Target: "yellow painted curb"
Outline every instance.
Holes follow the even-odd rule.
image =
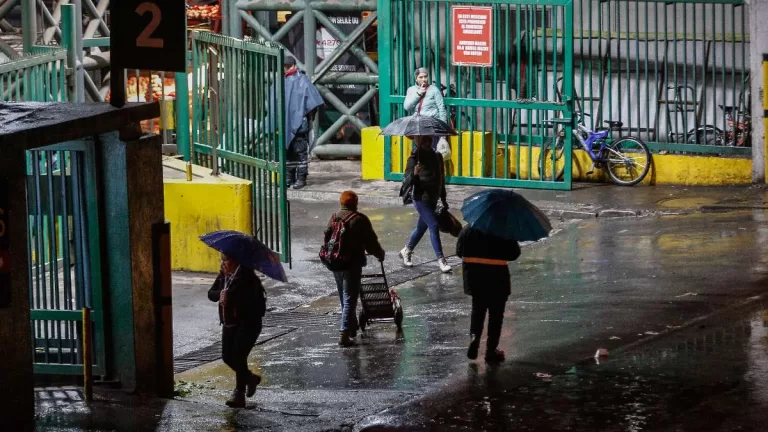
[[[659,185],[715,186],[751,184],[752,162],[750,158],[706,156],[661,155],[655,154],[653,158],[653,166],[643,183]],[[481,177],[482,172],[487,178],[493,171],[492,159],[487,156],[483,167],[483,151],[487,155],[491,154],[493,144],[491,134],[474,133],[472,141],[467,131],[462,137],[461,167],[463,177]],[[368,127],[362,131],[362,179],[367,180],[384,180],[384,139],[379,135],[380,127]],[[508,178],[539,179],[538,166],[540,147],[533,147],[529,155],[527,148],[522,151],[520,162],[520,173],[517,173],[517,154],[515,146],[509,148]],[[573,181],[611,182],[606,173],[598,169],[591,175],[586,174],[593,163],[584,151],[575,151],[573,159]],[[400,138],[392,137],[392,172],[401,173],[410,151],[410,141],[401,153]],[[452,156],[448,172],[452,175],[458,175],[459,155],[457,137],[451,137]],[[496,148],[496,178],[504,178],[504,149]],[[529,173],[529,159],[533,171]]]

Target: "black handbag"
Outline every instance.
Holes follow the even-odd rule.
[[[441,232],[447,233],[454,237],[458,237],[463,227],[460,221],[455,217],[439,202],[435,211],[436,218],[438,222],[438,227]]]
[[[402,184],[400,192],[400,197],[401,195],[403,201],[403,205],[409,205],[413,203],[413,185],[408,184],[410,185]]]

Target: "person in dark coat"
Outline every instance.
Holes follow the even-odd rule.
[[[457,255],[463,259],[463,284],[465,293],[472,296],[472,308],[470,328],[470,343],[467,355],[469,359],[476,360],[483,330],[486,313],[488,313],[488,332],[485,361],[491,363],[504,361],[505,355],[498,347],[506,303],[511,291],[510,274],[507,261],[514,261],[520,256],[521,252],[518,242],[514,240],[507,240],[481,232],[467,225],[462,230],[457,241]]]
[[[350,217],[347,229],[343,237],[343,248],[339,253],[343,253],[348,264],[348,268],[333,272],[337,286],[342,310],[339,345],[344,347],[355,345],[353,339],[356,335],[358,327],[357,317],[355,316],[362,278],[362,268],[367,265],[366,252],[375,257],[382,263],[385,258],[385,252],[379,242],[376,234],[368,217],[358,211],[358,195],[351,191],[344,191],[340,198],[341,209],[332,215],[328,223],[329,229],[336,219],[344,220]],[[327,243],[329,234],[327,229],[325,243]]]
[[[266,296],[262,283],[254,271],[242,266],[230,257],[221,255],[221,270],[213,285],[208,292],[208,299],[218,303],[219,316],[222,327],[222,360],[236,373],[236,386],[230,399],[226,401],[227,405],[234,408],[243,408],[246,404],[245,396],[252,397],[255,393],[256,388],[261,381],[261,377],[251,372],[248,367],[247,359],[262,329],[262,319],[266,310]]]
[[[441,241],[438,220],[435,213],[440,199],[445,210],[449,208],[446,199],[445,175],[442,155],[432,149],[432,138],[428,136],[416,137],[417,147],[412,153],[407,162],[401,190],[401,197],[412,186],[412,200],[419,217],[416,227],[412,233],[407,244],[399,253],[405,266],[409,267],[413,266],[412,255],[414,249],[429,229],[432,246],[438,261],[438,265],[443,273],[451,272],[451,268],[445,260]]]
[[[311,150],[310,134],[313,120],[318,108],[323,104],[323,99],[308,77],[297,68],[296,61],[293,57],[286,56],[284,60],[284,82],[286,141],[286,162],[288,186],[298,190],[305,187],[308,174],[309,154]]]

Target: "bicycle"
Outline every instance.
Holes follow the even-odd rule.
[[[624,136],[614,140],[609,138],[611,131],[620,129],[624,124],[620,121],[607,120],[608,128],[601,130],[593,131],[584,124],[583,117],[590,115],[576,112],[577,122],[577,128],[573,130],[574,142],[574,149],[578,146],[587,153],[593,163],[587,174],[592,174],[595,168],[606,169],[613,182],[622,186],[632,186],[642,181],[648,173],[652,162],[651,153],[647,146],[641,139],[630,136]],[[565,169],[564,159],[565,147],[565,131],[561,129],[542,146],[539,164],[540,179],[562,180]],[[555,124],[550,120],[549,124]]]
[[[698,115],[694,115],[693,124],[693,128],[687,131],[677,132],[673,126],[679,124],[679,116],[678,123],[674,123],[672,119],[672,113],[683,113],[683,115],[696,111],[690,106],[695,99],[695,89],[689,85],[669,85],[666,89],[674,91],[674,100],[671,104],[674,108],[668,107],[667,112],[667,123],[668,127],[667,136],[668,142],[674,143],[677,142],[693,144],[716,145],[723,145],[722,138],[723,132],[718,128],[712,125],[699,125]],[[687,126],[687,122],[683,120],[683,127]]]

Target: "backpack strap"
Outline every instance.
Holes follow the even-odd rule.
[[[358,212],[354,211],[352,213],[342,220],[342,223],[346,224],[347,223],[351,221],[354,217],[358,216]]]

